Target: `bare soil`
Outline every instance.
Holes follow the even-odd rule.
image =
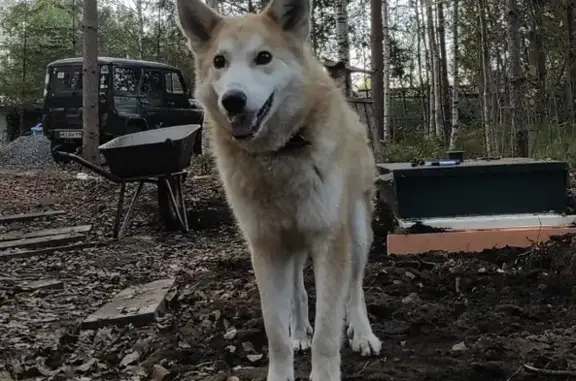
[[[247,250],[228,209],[220,184],[213,175],[195,179],[191,175],[186,183],[192,229],[188,234],[165,231],[158,217],[154,186],[145,186],[144,200],[138,204],[126,238],[102,247],[56,253],[6,261],[0,265],[0,380],[200,380],[223,381],[234,375],[241,380],[266,380],[266,339],[261,318],[259,300]],[[574,287],[576,281],[575,242],[571,236],[529,250],[509,249],[487,251],[479,255],[431,253],[419,256],[386,256],[382,223],[375,219],[376,238],[366,273],[365,287],[368,307],[374,330],[384,343],[380,357],[362,358],[344,346],[342,360],[343,380],[455,380],[485,381],[490,380],[569,380],[576,376],[576,309]],[[56,209],[67,210],[66,216],[0,226],[0,232],[93,224],[90,241],[110,240],[118,186],[98,179],[78,180],[73,169],[49,171],[0,171],[0,214]],[[169,295],[167,312],[153,324],[141,327],[109,327],[88,331],[79,329],[80,321],[128,286],[174,276],[178,284]],[[28,292],[17,285],[21,280],[60,279],[65,287]],[[296,355],[297,378],[306,379],[310,370],[309,352]],[[306,270],[312,317],[315,296],[310,268]],[[541,369],[562,371],[566,374],[547,374]],[[539,368],[538,372],[527,370],[523,364]]]

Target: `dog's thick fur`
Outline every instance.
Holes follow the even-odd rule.
[[[373,333],[368,319],[362,286],[364,270],[372,240],[371,224],[375,166],[365,127],[347,103],[345,97],[314,56],[308,43],[310,6],[307,0],[273,0],[263,12],[239,17],[223,17],[198,0],[178,0],[179,25],[196,57],[197,81],[196,95],[205,109],[219,172],[231,207],[248,244],[260,294],[263,317],[269,345],[268,381],[294,381],[293,349],[306,349],[311,346],[312,356],[311,379],[315,381],[340,381],[340,348],[345,317],[351,348],[364,355],[378,354],[382,344]],[[242,90],[246,95],[246,115],[255,115],[274,92],[272,107],[252,137],[236,140],[227,109],[221,101],[228,90]],[[312,256],[317,296],[313,338],[308,316],[307,296],[303,279],[303,268],[308,255]],[[288,149],[290,140],[297,134],[310,144]],[[262,51],[269,52],[272,58],[269,62],[255,64],[255,57]],[[216,65],[214,58],[217,54],[225,58],[226,65]]]

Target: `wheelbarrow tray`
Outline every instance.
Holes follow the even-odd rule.
[[[105,158],[111,173],[122,179],[142,177],[153,177],[182,171],[189,166],[194,147],[195,137],[202,126],[193,124],[189,124],[144,131],[121,136],[100,145],[99,149]]]

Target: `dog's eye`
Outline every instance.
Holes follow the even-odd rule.
[[[255,63],[258,65],[265,65],[269,63],[272,59],[272,55],[268,52],[266,51],[262,51],[260,52],[259,52],[255,59]]]
[[[213,60],[213,64],[216,69],[220,69],[224,67],[226,64],[226,59],[221,55],[216,55]]]

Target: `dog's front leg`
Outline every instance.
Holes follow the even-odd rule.
[[[310,324],[308,310],[308,297],[304,282],[304,270],[308,254],[307,252],[298,253],[295,259],[294,284],[294,293],[292,303],[292,311],[291,316],[290,329],[293,346],[295,350],[306,350],[310,348],[313,330]]]
[[[257,248],[252,249],[252,260],[261,300],[261,304],[265,329],[268,341],[269,359],[269,365],[267,381],[294,381],[294,375],[293,360],[294,356],[293,347],[289,331],[291,303],[294,290],[293,283],[295,267],[294,258],[287,253]]]
[[[340,353],[344,321],[344,307],[349,280],[350,253],[349,246],[348,229],[342,229],[332,233],[328,239],[322,239],[323,242],[318,242],[314,245],[313,260],[317,298],[314,334],[312,342],[312,368],[310,377],[311,381],[340,381],[341,377],[340,363],[341,357]]]

